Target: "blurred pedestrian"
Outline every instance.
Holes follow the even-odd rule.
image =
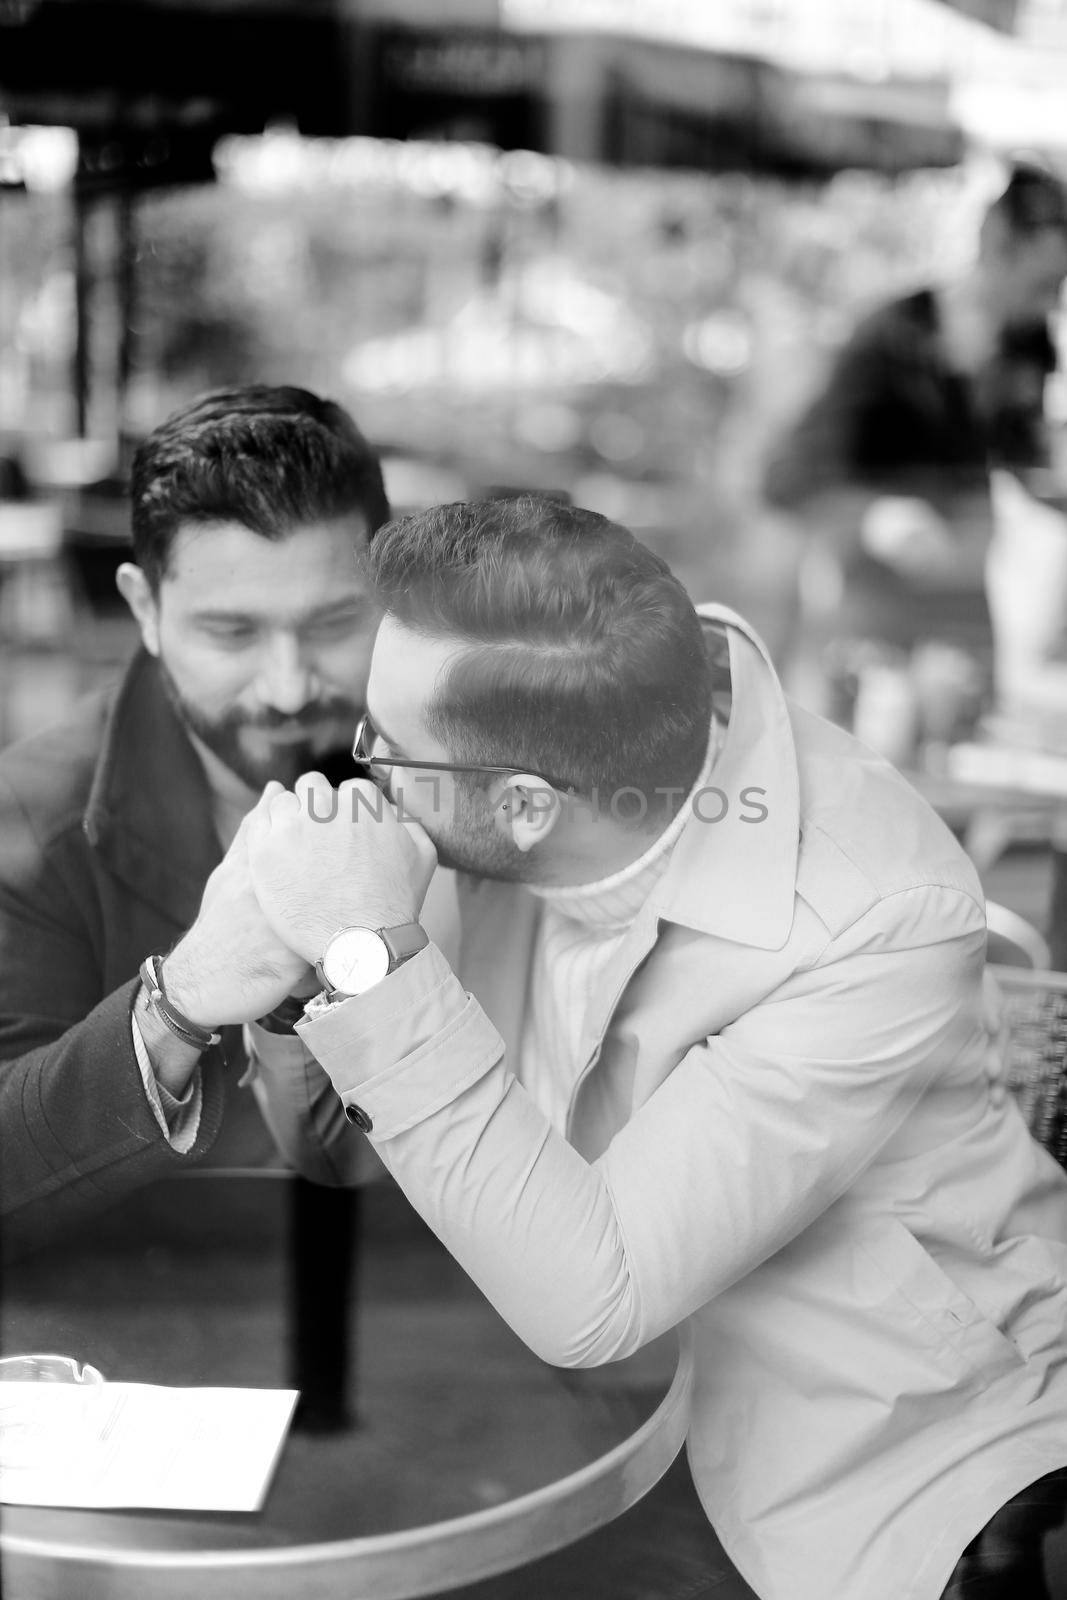
[[[920,733],[924,704],[934,706],[935,737],[958,732],[944,703],[946,692],[965,716],[975,716],[992,678],[993,639],[985,587],[986,556],[994,528],[989,473],[998,464],[1022,474],[1047,463],[1049,452],[1043,407],[1046,382],[1057,360],[1048,325],[1067,272],[1067,192],[1055,177],[1035,166],[1018,165],[982,221],[977,253],[970,270],[951,283],[924,287],[878,308],[861,321],[835,358],[821,388],[769,458],[764,484],[767,501],[795,515],[809,543],[800,571],[800,637],[793,667],[794,689],[812,708],[851,722],[851,695],[869,667],[880,698],[876,713],[885,737],[903,748]],[[913,699],[911,724],[896,702],[876,679],[888,669]],[[914,653],[933,645],[937,655],[920,660],[916,683],[909,676]]]

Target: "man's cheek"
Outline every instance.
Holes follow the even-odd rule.
[[[425,823],[429,828],[441,822],[444,802],[441,776],[427,773],[406,774],[403,781],[390,780],[388,792],[401,820]]]
[[[251,701],[250,687],[252,675],[247,665],[234,660],[232,656],[208,647],[188,651],[175,658],[164,656],[164,661],[182,696],[214,719],[240,710],[251,709],[246,703]]]
[[[373,638],[345,649],[319,654],[316,663],[318,676],[323,692],[333,698],[363,702],[368,681],[373,644]]]

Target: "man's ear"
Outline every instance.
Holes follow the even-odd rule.
[[[517,773],[509,776],[494,803],[494,813],[498,827],[509,836],[516,848],[525,853],[546,841],[559,821],[564,803],[559,793],[540,776]]]
[[[124,562],[118,568],[116,574],[116,586],[129,607],[138,625],[145,649],[154,656],[159,656],[159,609],[157,600],[142,569],[132,562]]]

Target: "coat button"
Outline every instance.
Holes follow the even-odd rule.
[[[372,1131],[373,1125],[372,1118],[361,1108],[353,1103],[345,1104],[345,1118],[365,1133]]]

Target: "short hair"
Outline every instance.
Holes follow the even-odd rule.
[[[166,572],[172,543],[180,525],[235,521],[267,539],[283,539],[300,524],[362,513],[370,536],[390,517],[379,458],[344,408],[298,387],[255,385],[212,390],[174,413],[141,442],[133,458],[130,483],[132,539],[135,557],[155,593]]]
[[[986,222],[996,221],[1017,244],[1051,229],[1060,232],[1067,238],[1067,189],[1055,175],[1044,168],[1031,163],[1019,162],[1013,166],[1005,187],[989,207],[986,214]]]
[[[455,638],[466,645],[453,661],[426,714],[430,731],[461,761],[516,766],[606,805],[621,822],[655,821],[678,810],[700,773],[707,752],[711,715],[710,675],[701,625],[692,602],[665,562],[625,529],[597,513],[531,494],[510,499],[445,505],[398,519],[381,532],[363,560],[382,609],[403,625],[434,638]]]

